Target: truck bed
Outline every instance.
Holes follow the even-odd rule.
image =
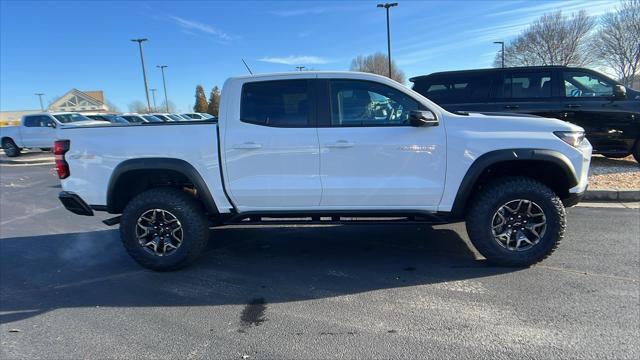
[[[221,211],[231,207],[224,195],[219,165],[218,142],[218,127],[216,122],[177,122],[167,123],[113,126],[113,125],[80,127],[60,129],[58,136],[60,140],[70,140],[70,148],[65,157],[72,175],[62,181],[63,189],[71,188],[91,206],[105,206],[107,202],[107,195],[110,179],[117,166],[130,159],[176,159],[183,160],[194,167],[206,184]]]

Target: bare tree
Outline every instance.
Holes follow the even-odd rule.
[[[545,14],[534,22],[515,39],[505,47],[505,66],[563,65],[584,66],[592,63],[594,59],[590,55],[588,48],[589,33],[593,30],[595,23],[583,10],[576,14],[573,14],[569,17],[563,15],[561,11]],[[501,66],[500,54],[497,55],[493,66]]]
[[[128,108],[130,112],[139,113],[147,113],[147,107],[143,102],[139,100],[136,100],[128,104]]]
[[[351,61],[350,71],[358,71],[372,73],[384,76],[388,76],[388,56],[382,53],[378,52],[374,54],[366,56],[360,55]],[[399,83],[404,84],[406,80],[405,74],[397,66],[393,60],[392,63],[392,74],[391,78]]]
[[[171,101],[169,99],[168,103],[168,112],[170,113],[174,113],[176,112],[176,108],[175,104]],[[167,103],[164,101],[163,100],[159,107],[162,111],[166,111],[167,107],[166,105]]]
[[[115,104],[108,100],[105,100],[105,104],[110,112],[120,112],[119,108]]]
[[[640,0],[622,1],[621,6],[616,11],[605,14],[601,20],[601,26],[594,39],[592,46],[592,50],[597,56],[603,64],[608,66],[614,71],[621,82],[630,87],[636,74],[640,71]]]

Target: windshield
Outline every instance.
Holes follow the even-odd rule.
[[[171,115],[167,115],[167,116],[176,121],[183,121],[186,119],[183,119],[183,118],[179,116],[174,114],[169,114]]]
[[[130,123],[125,119],[123,117],[115,115],[108,115],[104,117],[107,117],[112,123],[116,123],[127,124]]]
[[[150,122],[163,122],[162,120],[152,115],[144,115],[143,118]]]
[[[206,113],[201,113],[203,114],[199,114],[205,119],[211,119],[216,118],[210,114]]]
[[[182,114],[185,118],[190,119],[200,119],[200,116],[196,115],[198,114],[184,113],[186,114]]]
[[[72,113],[74,114],[62,114],[52,115],[61,123],[68,123],[82,121],[90,121],[91,119],[80,114]]]
[[[166,115],[158,114],[154,114],[156,115],[152,115],[164,121],[172,121],[172,119],[167,117]]]

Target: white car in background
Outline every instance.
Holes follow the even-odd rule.
[[[169,122],[174,121],[184,121],[185,119],[179,116],[174,114],[164,113],[152,113],[151,115],[161,119],[161,120]]]
[[[205,113],[182,113],[184,114],[180,114],[188,120],[208,120],[215,119],[215,117],[209,114]]]
[[[160,122],[164,122],[163,120],[152,115],[146,114],[130,113],[126,113],[121,115],[120,116],[131,123],[150,123],[154,122],[156,123]]]
[[[29,148],[39,148],[44,150],[48,150],[52,147],[56,137],[56,128],[75,126],[96,125],[104,125],[105,121],[99,121],[90,119],[79,113],[61,112],[49,112],[26,115],[22,117],[19,125],[15,126],[0,127],[0,142],[5,153],[9,157],[14,157],[19,156],[22,149]]]

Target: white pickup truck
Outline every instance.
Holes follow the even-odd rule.
[[[52,148],[56,135],[56,129],[68,126],[77,126],[100,125],[106,123],[103,121],[96,121],[77,113],[61,112],[48,112],[44,113],[30,114],[22,117],[19,125],[15,126],[0,127],[0,143],[5,153],[9,157],[16,157],[20,155],[21,149],[26,148],[38,148],[46,150]]]
[[[480,253],[493,263],[512,266],[525,266],[542,260],[554,250],[566,232],[565,206],[575,205],[586,188],[592,148],[580,127],[555,119],[501,114],[449,113],[419,94],[392,80],[371,74],[342,72],[302,72],[236,77],[226,81],[221,95],[219,123],[184,122],[62,129],[55,145],[56,164],[64,191],[58,196],[67,209],[80,215],[92,215],[95,210],[121,215],[105,221],[109,226],[119,223],[122,241],[129,254],[142,265],[154,270],[173,270],[192,263],[207,244],[210,226],[233,224],[259,224],[275,222],[343,223],[374,220],[440,223],[465,220],[469,236]]]

